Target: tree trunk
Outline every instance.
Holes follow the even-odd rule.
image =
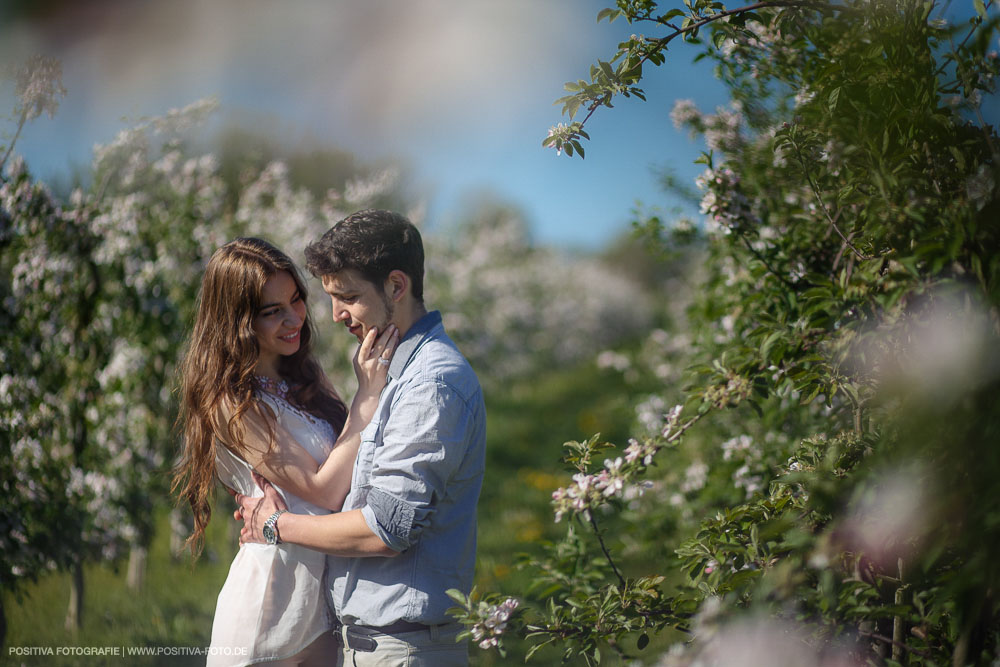
[[[148,548],[134,543],[131,548],[130,552],[127,575],[127,587],[133,591],[141,591],[143,587],[145,573],[147,564]]]
[[[226,549],[228,550],[231,545],[238,545],[240,536],[243,526],[243,524],[234,520],[233,521],[231,515],[228,521],[226,521],[227,529],[227,534]]]
[[[82,561],[78,561],[72,567],[69,605],[65,623],[65,628],[73,633],[81,629],[82,625],[84,606],[84,574]]]
[[[966,657],[968,653],[969,643],[971,633],[969,628],[965,628],[960,635],[953,650],[952,661],[952,667],[967,667]]]
[[[5,645],[6,634],[7,630],[7,624],[3,599],[3,592],[0,590],[0,653]]]
[[[894,642],[892,646],[891,659],[897,662],[902,662],[906,656],[904,655],[902,646],[906,638],[906,625],[905,620],[902,615],[896,615],[893,620],[893,632],[892,637]],[[904,567],[903,558],[898,558],[898,568],[899,584],[895,592],[894,603],[898,606],[904,605],[906,586],[904,583]]]
[[[183,514],[178,508],[174,507],[169,514],[170,534],[170,551],[171,557],[175,560],[179,559],[184,549],[184,544],[188,534],[188,529],[185,523]]]

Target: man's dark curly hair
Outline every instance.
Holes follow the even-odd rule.
[[[338,222],[318,240],[311,243],[305,248],[306,267],[317,278],[350,269],[358,271],[364,278],[378,287],[382,286],[392,270],[400,270],[409,276],[412,286],[412,294],[419,301],[423,301],[424,253],[421,237],[418,230],[406,217],[390,211],[374,209],[367,209],[353,214]]]

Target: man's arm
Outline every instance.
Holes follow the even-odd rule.
[[[359,509],[346,512],[316,516],[285,513],[280,516],[276,524],[277,533],[281,542],[297,545],[338,556],[351,557],[393,557],[399,553],[389,547],[370,530]],[[264,492],[263,498],[253,498],[238,494],[234,494],[239,507],[235,516],[245,523],[240,536],[240,543],[265,543],[262,533],[263,524],[275,511],[287,508],[273,486],[262,478],[256,477]]]
[[[466,400],[451,386],[439,379],[418,379],[396,387],[388,418],[382,424],[382,437],[372,462],[365,505],[361,510],[370,530],[387,545],[399,552],[405,551],[418,542],[424,530],[431,525],[441,500],[449,496],[449,486],[459,471],[469,451],[470,436],[474,420]]]

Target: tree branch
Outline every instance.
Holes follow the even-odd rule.
[[[980,105],[978,104],[973,104],[973,111],[979,123],[991,152],[995,156],[1000,155],[998,150],[989,131],[987,131],[987,123],[982,115]],[[952,54],[957,58],[959,49],[963,48],[967,42],[975,32],[978,25],[973,23],[969,31],[956,48],[953,37],[948,37],[952,48]],[[993,4],[993,0],[987,0],[984,5],[984,10],[986,10]],[[958,76],[955,83],[961,87],[961,73],[957,72]],[[942,66],[938,73],[942,71],[945,66]]]
[[[623,589],[625,588],[627,584],[623,576],[620,572],[612,558],[597,524],[593,511],[587,512],[589,521],[597,538],[603,553],[606,559],[611,566]]]
[[[958,49],[964,47],[965,45],[975,32],[977,27],[978,27],[974,22],[965,36],[958,45]],[[935,75],[940,76],[946,70],[948,65],[947,60],[945,60],[941,67],[936,70]],[[957,55],[957,49],[955,46],[953,37],[949,36],[949,41],[952,47],[952,51],[953,55]],[[993,0],[987,0],[984,4],[984,9],[988,9],[993,4]],[[942,10],[942,15],[945,13]]]
[[[697,32],[703,26],[723,18],[760,9],[776,7],[793,7],[847,11],[849,8],[812,0],[763,0],[763,1],[737,8],[720,12],[704,18],[686,27],[679,28],[667,22],[656,19],[638,17],[634,20],[652,21],[662,25],[666,25],[672,28],[675,32],[657,39],[649,38],[650,42],[655,44],[655,48],[646,53],[639,61],[634,69],[639,67],[649,61],[653,54],[662,52],[669,43],[679,36]],[[606,95],[592,101],[588,107],[588,113],[580,124],[581,130],[598,107],[602,106]],[[573,134],[574,138],[579,135]]]
[[[7,150],[2,159],[0,159],[0,176],[2,176],[6,162],[11,154],[16,143],[27,121],[28,111],[26,108],[22,113],[14,136],[9,145]]]
[[[762,262],[768,271],[773,275],[778,278],[781,283],[792,290],[796,290],[797,286],[773,268],[767,260],[754,248],[744,234],[738,234],[748,250],[755,258]]]
[[[863,636],[877,640],[893,646],[897,646],[902,649],[908,652],[930,660],[934,658],[930,653],[915,648],[886,636],[880,634],[859,629],[858,633]]]
[[[610,565],[623,589],[628,584],[619,570],[608,549],[595,519],[593,510],[591,509],[586,512],[587,518],[597,538],[603,554]],[[676,431],[672,432],[665,440],[668,444],[678,439],[707,413],[703,413],[695,416],[689,420]]]
[[[832,227],[842,239],[844,243],[859,259],[866,260],[874,259],[874,256],[868,256],[864,254],[854,246],[850,240],[840,229],[835,220],[831,215],[824,201],[817,185],[802,154],[798,143],[793,140],[790,142],[794,149],[799,162],[803,169],[808,182],[813,193],[824,215]]]
[[[754,11],[760,9],[775,7],[799,7],[843,9],[826,3],[803,0],[764,0],[764,1],[731,10],[726,10],[704,18],[696,23],[692,24],[685,28],[678,29],[672,34],[656,40],[660,47],[664,47],[671,41],[677,37],[690,32],[696,32],[703,26],[722,18],[737,14]]]

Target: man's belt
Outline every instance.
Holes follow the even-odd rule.
[[[373,636],[382,634],[389,635],[424,630],[429,630],[430,626],[423,624],[406,621],[398,621],[389,625],[383,626],[345,625],[340,633],[346,647],[363,652],[373,652],[378,645]]]

